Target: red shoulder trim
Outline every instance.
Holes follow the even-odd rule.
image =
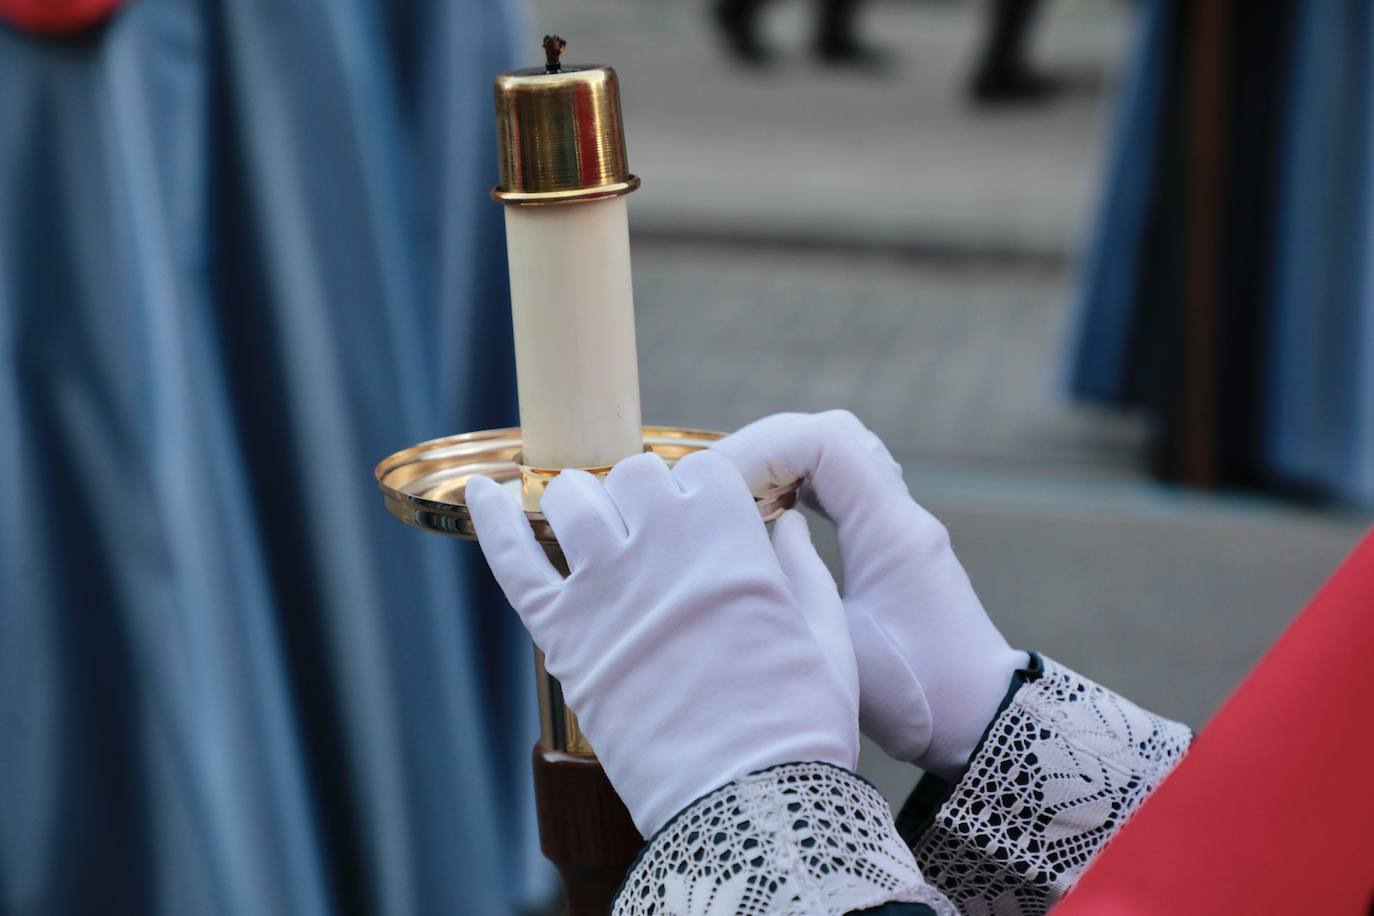
[[[85,29],[107,18],[123,4],[124,0],[0,0],[0,17],[21,29],[34,33],[49,35],[66,35]]]

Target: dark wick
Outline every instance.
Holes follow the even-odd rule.
[[[546,35],[543,40],[543,46],[546,56],[546,73],[557,73],[561,71],[560,55],[568,43],[557,35]]]

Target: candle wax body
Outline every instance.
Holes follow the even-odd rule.
[[[626,199],[622,196],[604,200],[544,206],[505,206],[505,212],[520,416],[525,465],[549,468],[605,467],[643,450],[630,263]]]

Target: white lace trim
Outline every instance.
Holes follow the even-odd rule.
[[[871,785],[846,770],[823,763],[796,763],[765,770],[724,786],[689,806],[653,838],[632,869],[614,904],[614,916],[686,916],[804,914],[838,915],[890,902],[925,903],[942,916],[958,916],[950,902],[923,881],[909,849],[898,834],[888,804]]]
[[[964,916],[1032,916],[1043,913],[1077,879],[1089,861],[1183,755],[1192,737],[1188,727],[1155,715],[1044,657],[1043,675],[1022,687],[990,729],[987,739],[913,851],[927,880],[954,902]]]

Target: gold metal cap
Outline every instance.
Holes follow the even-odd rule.
[[[566,43],[555,35],[544,39],[546,66],[507,72],[497,77],[494,87],[500,162],[500,184],[491,192],[494,199],[509,204],[556,204],[618,196],[631,192],[641,183],[628,169],[617,76],[611,66],[562,64],[558,58]]]

